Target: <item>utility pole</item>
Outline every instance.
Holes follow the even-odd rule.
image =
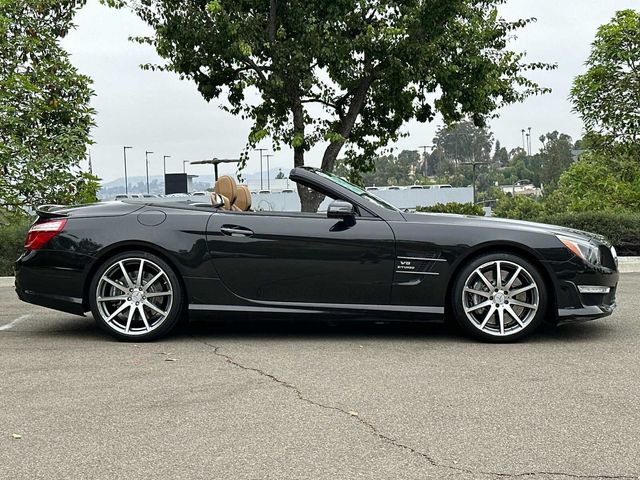
[[[166,159],[172,157],[169,155],[163,155],[163,171],[165,177],[166,175]]]
[[[147,191],[148,195],[150,193],[149,180],[149,163],[148,156],[149,154],[153,154],[154,152],[149,151],[145,151],[145,155],[146,173],[146,179]]]
[[[261,191],[263,188],[263,152],[268,151],[268,149],[262,148],[253,149],[260,152],[260,177]]]
[[[476,203],[476,167],[479,165],[486,165],[489,163],[487,162],[476,162],[474,158],[474,160],[470,162],[461,162],[460,165],[471,165],[472,167],[472,180],[473,196],[473,200],[474,206]]]
[[[92,162],[91,152],[89,149],[88,154],[88,162],[89,174],[92,175],[93,175]]]
[[[274,157],[273,156],[273,154],[267,154],[265,155],[267,167],[266,171],[267,173],[267,189],[270,190],[270,158]]]
[[[125,190],[125,194],[129,195],[128,194],[128,187],[127,168],[127,157],[126,153],[127,149],[131,149],[133,148],[129,146],[125,146],[123,147],[124,165],[124,172]]]
[[[427,148],[433,148],[436,146],[434,145],[422,145],[417,148],[422,148],[423,150],[423,177],[427,177],[428,170],[427,155]]]

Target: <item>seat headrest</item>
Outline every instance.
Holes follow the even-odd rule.
[[[235,180],[231,176],[225,175],[219,178],[216,182],[214,188],[214,192],[219,194],[227,198],[232,205],[235,201],[237,193],[237,188]]]
[[[244,211],[249,211],[251,207],[251,194],[248,187],[245,185],[238,185],[236,199],[234,203],[234,206],[238,207],[239,210]]]

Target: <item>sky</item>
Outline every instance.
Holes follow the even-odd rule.
[[[123,176],[123,145],[132,146],[128,153],[128,173],[130,177],[145,174],[145,151],[150,151],[150,175],[161,175],[163,171],[163,155],[171,155],[167,160],[167,172],[182,172],[184,161],[212,158],[237,158],[245,145],[250,124],[220,109],[220,101],[207,103],[197,91],[195,84],[171,73],[143,71],[140,64],[161,62],[152,47],[131,43],[128,36],[150,34],[149,27],[130,11],[110,9],[99,4],[98,0],[89,0],[74,18],[77,28],[61,42],[80,72],[91,77],[96,95],[91,103],[98,113],[92,135],[95,144],[90,148],[94,172],[106,182]],[[540,148],[539,136],[554,129],[580,139],[583,123],[573,111],[568,98],[573,78],[582,73],[597,28],[611,19],[617,10],[640,7],[640,0],[508,0],[499,10],[506,19],[535,17],[537,21],[519,31],[511,46],[513,50],[526,52],[528,61],[542,61],[559,65],[556,70],[529,73],[529,77],[543,86],[552,88],[552,94],[527,98],[523,103],[507,106],[498,111],[499,117],[491,120],[490,127],[501,144],[509,149],[522,145],[521,129],[531,127],[533,152]],[[418,146],[431,143],[437,128],[443,124],[440,118],[431,123],[410,122],[402,129],[410,135],[391,145],[399,151],[405,149],[418,150]],[[293,164],[291,151],[282,149],[271,160],[271,167],[288,172]],[[321,144],[306,155],[306,164],[319,166],[324,148]],[[246,168],[247,173],[259,172],[259,154],[255,152]],[[190,174],[212,174],[210,166],[186,166]],[[235,174],[234,166],[221,166],[221,173]],[[265,140],[261,146],[269,149],[270,143]]]

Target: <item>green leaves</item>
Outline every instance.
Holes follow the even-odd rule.
[[[199,1],[173,0],[149,0],[142,2],[130,2],[130,7],[156,31],[152,42],[170,70],[194,81],[207,101],[225,95],[225,108],[230,112],[254,120],[247,146],[257,143],[256,132],[267,131],[276,146],[286,144],[293,147],[295,165],[303,165],[305,152],[320,142],[326,145],[321,168],[332,170],[341,151],[354,176],[371,167],[371,162],[388,144],[402,136],[401,129],[408,120],[432,121],[438,111],[448,123],[470,117],[476,125],[482,126],[498,107],[546,91],[524,75],[526,71],[554,67],[543,63],[525,63],[523,55],[509,50],[508,41],[532,19],[508,21],[499,16],[496,7],[503,0],[430,0],[338,0],[328,2],[324,0],[221,0]]]
[[[84,176],[78,169],[79,162],[85,158],[94,113],[89,104],[92,94],[90,78],[79,74],[58,42],[72,27],[73,14],[84,2],[78,1],[28,0],[20,2],[0,2],[0,28],[4,33],[0,38],[0,150],[0,207],[15,211],[42,203],[71,203],[80,200],[95,200],[95,179]]]
[[[640,13],[632,10],[623,10],[616,13],[611,22],[600,27],[593,43],[590,56],[586,63],[588,69],[586,73],[575,78],[571,92],[571,96],[575,109],[582,117],[588,132],[600,135],[610,143],[640,143]]]

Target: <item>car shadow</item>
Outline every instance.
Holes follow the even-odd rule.
[[[196,320],[185,322],[173,333],[172,338],[193,337],[197,338],[212,337],[223,339],[239,338],[260,340],[265,339],[314,339],[318,340],[351,339],[369,339],[416,340],[440,343],[467,343],[474,340],[469,337],[455,325],[451,323],[412,321],[408,320],[396,321],[382,321],[370,318],[352,319],[339,319],[285,320],[277,318],[268,318],[257,320],[243,318],[237,319],[222,318],[213,320]],[[615,325],[595,321],[591,322],[569,324],[558,326],[544,325],[541,329],[520,342],[531,343],[590,342],[614,337],[616,333]]]
[[[457,326],[450,323],[411,321],[412,320],[391,321],[369,318],[348,319],[329,317],[297,319],[284,319],[276,317],[252,318],[237,314],[208,319],[198,319],[190,321],[182,321],[169,336],[156,342],[196,339],[244,339],[253,340],[308,339],[329,341],[343,339],[359,339],[416,340],[432,343],[466,343],[475,341],[464,334]],[[595,321],[591,322],[568,324],[555,327],[547,325],[520,343],[544,343],[591,342],[615,337],[619,332],[614,323]],[[54,338],[69,338],[100,341],[109,340],[118,341],[97,327],[91,316],[82,319],[75,317],[65,317],[49,325],[45,322],[40,323],[36,329],[30,328],[19,333]]]

